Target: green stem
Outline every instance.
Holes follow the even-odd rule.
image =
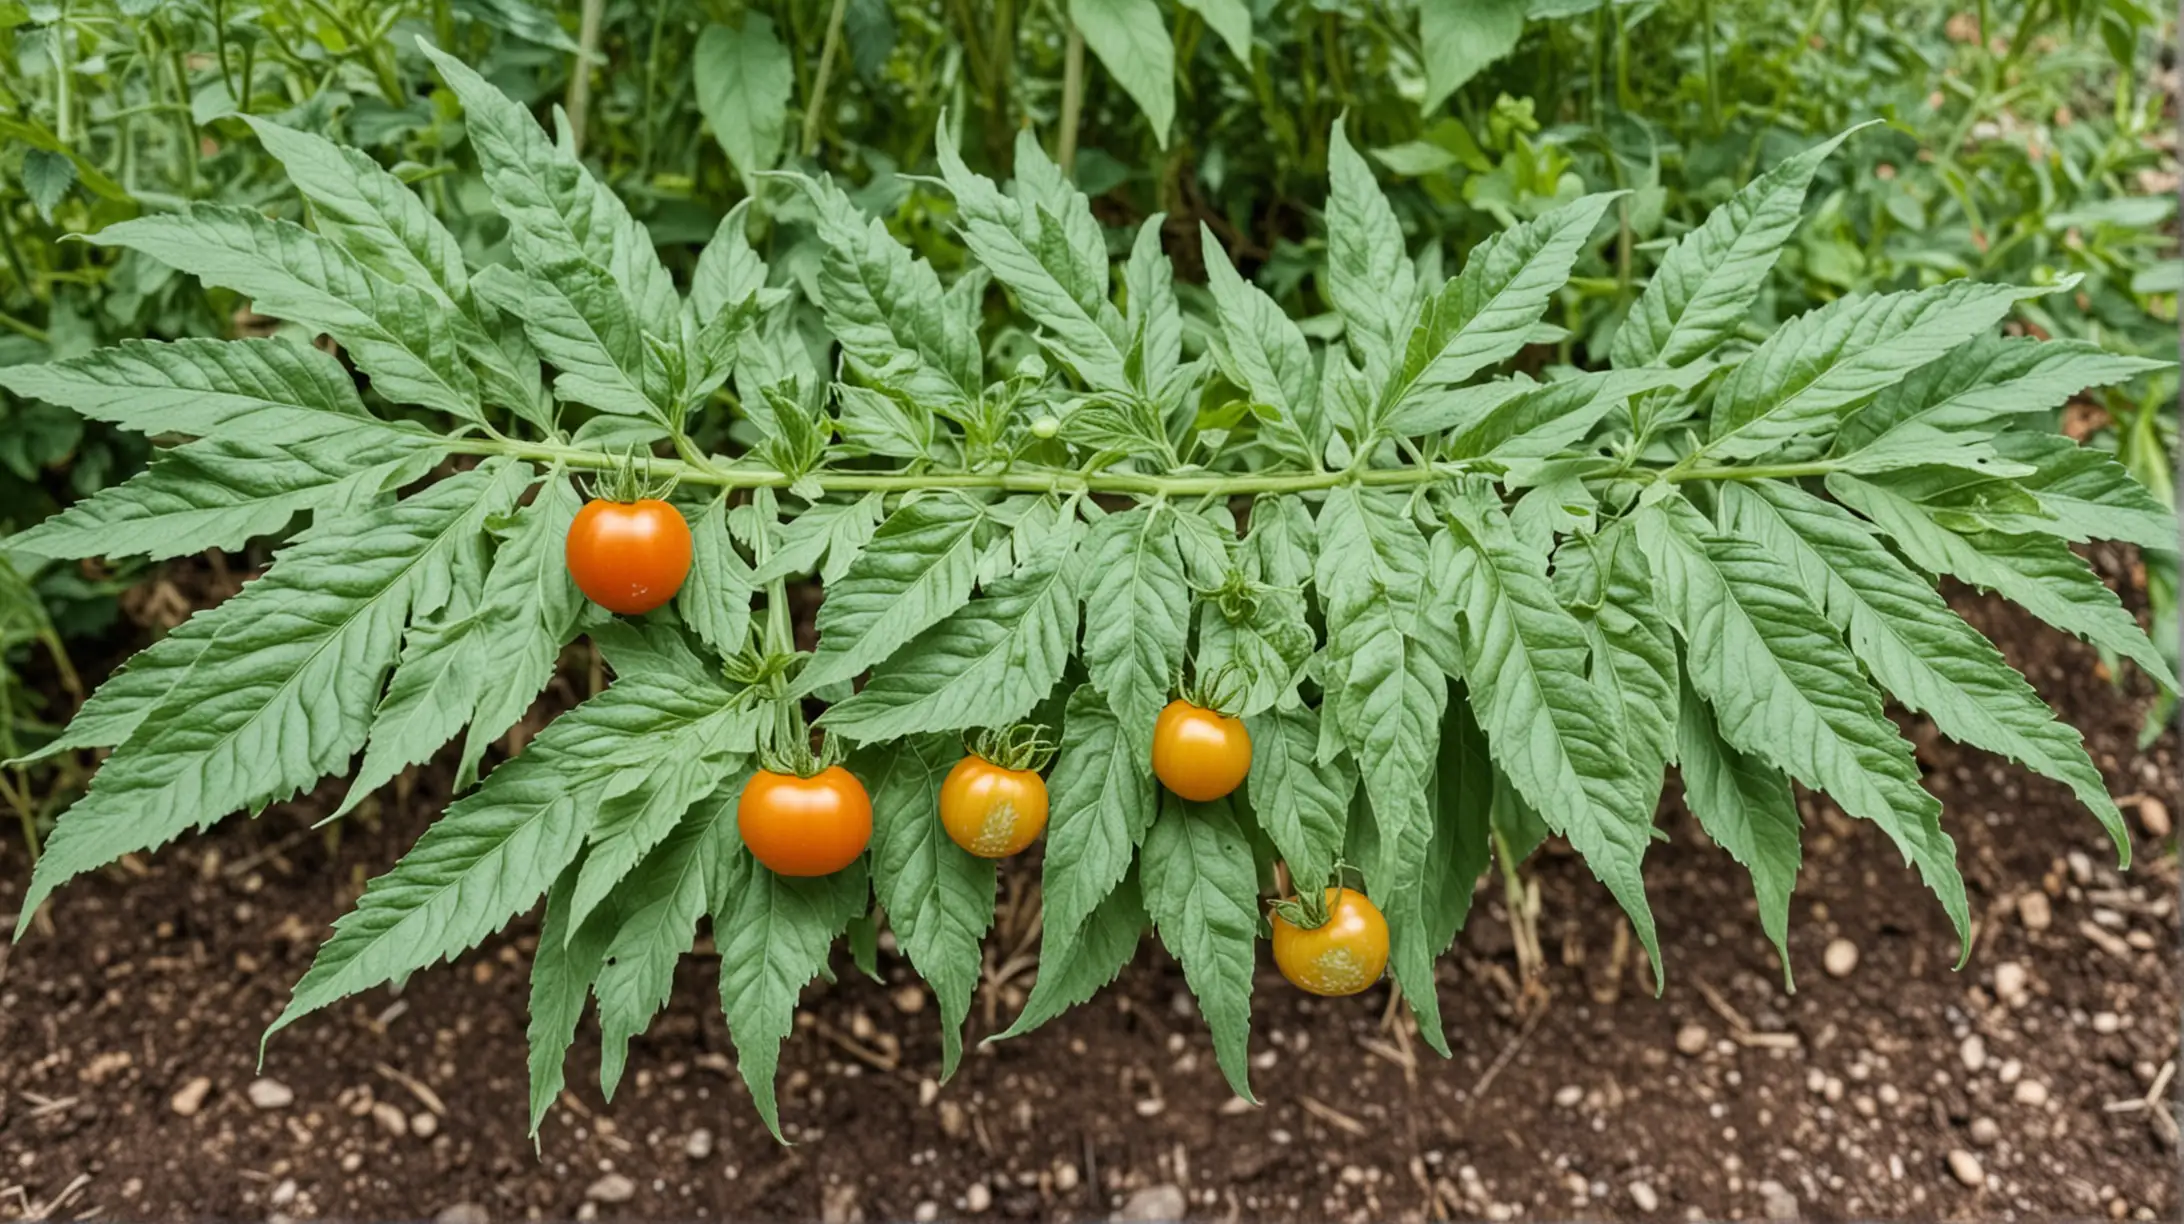
[[[1715,60],[1714,42],[1715,34],[1711,0],[1699,0],[1699,15],[1705,95],[1705,117],[1709,133],[1718,133],[1720,120],[1717,70]]]
[[[212,5],[216,54],[223,82],[230,96],[240,110],[247,110],[245,100],[237,89],[229,61],[228,41],[226,35],[226,0],[214,0]]]
[[[10,785],[0,776],[0,795],[5,797],[9,805],[17,814],[25,846],[30,862],[35,866],[40,856],[40,844],[35,813],[26,801],[27,789],[27,779],[22,770],[16,771],[17,785]]]
[[[55,24],[50,44],[55,73],[56,134],[63,145],[71,145],[73,140],[73,108],[72,87],[73,69],[69,59],[67,7],[64,3],[61,10],[61,20]]]
[[[847,0],[833,0],[815,78],[803,122],[802,145],[805,156],[812,156],[816,152],[824,106],[834,59],[838,51],[846,9]]]
[[[1349,485],[1376,487],[1417,487],[1451,479],[1470,469],[1466,461],[1380,468],[1352,468],[1336,472],[1258,472],[1169,475],[1084,471],[1028,465],[987,472],[904,472],[821,470],[806,477],[828,492],[909,491],[939,489],[988,489],[1009,492],[1071,494],[1121,494],[1180,497],[1311,492]],[[654,459],[650,470],[679,482],[728,488],[781,489],[796,483],[796,478],[770,468],[712,461],[684,439],[676,443],[682,460]],[[611,470],[626,461],[623,455],[544,442],[467,438],[449,441],[449,450],[465,454],[510,456],[587,471]]]
[[[1842,464],[1831,461],[1814,461],[1805,463],[1770,465],[1707,467],[1686,467],[1681,463],[1663,473],[1662,480],[1674,483],[1692,480],[1733,480],[1788,479],[1827,475],[1842,469]]]
[[[591,90],[591,66],[596,54],[601,34],[604,0],[583,0],[580,16],[579,45],[567,90],[565,102],[572,144],[581,152],[587,121]]]
[[[1071,22],[1066,37],[1063,88],[1057,161],[1064,178],[1073,178],[1073,164],[1077,146],[1084,80],[1084,42],[1082,32]]]

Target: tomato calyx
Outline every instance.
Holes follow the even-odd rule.
[[[1250,690],[1252,678],[1248,670],[1237,661],[1224,661],[1210,676],[1185,677],[1179,679],[1176,688],[1179,697],[1189,704],[1225,717],[1237,717],[1240,703]]]
[[[982,728],[965,734],[965,752],[1004,770],[1040,773],[1050,764],[1059,747],[1045,724],[1020,723],[1004,728]]]
[[[655,499],[664,500],[672,494],[677,483],[671,476],[655,480],[651,471],[651,455],[630,446],[594,480],[577,479],[579,490],[587,499],[626,504]]]
[[[1327,899],[1329,889],[1362,893],[1362,889],[1357,888],[1350,883],[1350,877],[1356,874],[1347,863],[1338,861],[1325,886],[1295,889],[1295,896],[1279,898],[1269,905],[1270,913],[1301,930],[1316,930],[1325,926],[1332,918]],[[1288,874],[1284,868],[1278,878],[1286,881]]]

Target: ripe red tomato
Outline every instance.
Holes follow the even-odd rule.
[[[867,791],[850,772],[836,764],[808,778],[762,770],[755,773],[741,792],[737,808],[738,828],[743,841],[760,863],[779,875],[793,877],[823,877],[850,865],[868,846],[872,830],[872,808]]]
[[[940,816],[949,838],[974,856],[1000,858],[1018,853],[1039,837],[1049,820],[1048,788],[1037,771],[1005,769],[976,755],[965,756],[944,779],[940,794]]]
[[[1252,756],[1251,738],[1242,721],[1179,699],[1169,703],[1157,717],[1151,759],[1156,776],[1171,791],[1194,802],[1216,799],[1235,791],[1248,774]]]
[[[1277,912],[1271,917],[1273,953],[1278,968],[1286,979],[1307,992],[1324,996],[1342,996],[1360,993],[1379,979],[1385,968],[1389,949],[1389,931],[1381,911],[1361,893],[1343,888],[1327,888],[1324,895],[1329,917],[1327,924],[1313,929],[1300,928]]]
[[[571,576],[587,599],[613,612],[630,615],[643,614],[667,602],[678,592],[687,575],[692,561],[692,538],[683,516],[668,503],[656,499],[622,502],[595,499],[584,505],[576,515],[566,536],[565,559]]]

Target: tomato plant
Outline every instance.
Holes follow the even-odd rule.
[[[1361,992],[1379,980],[1386,966],[1389,947],[1388,926],[1380,910],[1361,893],[1344,887],[1325,888],[1316,907],[1293,901],[1276,907],[1270,916],[1272,955],[1283,976],[1302,990],[1324,996],[1346,996]]]
[[[311,209],[315,228],[207,202],[105,226],[90,238],[244,294],[296,335],[138,342],[0,371],[0,385],[125,429],[179,438],[142,473],[9,540],[10,550],[59,559],[283,538],[264,574],[140,654],[96,692],[48,752],[111,747],[88,794],[60,817],[24,902],[32,910],[69,879],[240,810],[261,811],[361,759],[342,810],[460,737],[462,794],[333,929],[273,1030],[458,954],[545,900],[532,971],[533,1126],[556,1098],[582,1013],[596,1003],[609,1093],[708,920],[741,1078],[778,1134],[772,1072],[799,993],[874,903],[939,1002],[944,1073],[954,1070],[996,900],[996,866],[943,835],[942,792],[963,732],[1030,722],[1058,729],[1042,868],[1041,971],[1012,1035],[1092,996],[1128,962],[1148,925],[1180,962],[1232,1084],[1248,1095],[1248,1029],[1264,880],[1278,861],[1307,896],[1349,862],[1386,921],[1389,969],[1429,1046],[1447,1053],[1435,974],[1492,859],[1556,834],[1586,863],[1663,969],[1643,871],[1670,762],[1698,824],[1751,876],[1762,928],[1784,958],[1801,835],[1793,779],[1888,833],[1969,943],[1970,913],[1952,842],[1883,694],[2071,789],[2128,854],[2129,840],[2100,768],[2000,653],[1935,593],[1943,574],[1995,591],[2175,686],[2153,644],[2070,544],[2096,537],[2173,550],[2175,518],[2108,456],[2041,427],[2065,396],[2160,367],[2084,340],[2004,339],[2002,322],[2072,280],[2015,287],[1954,278],[1836,299],[1770,329],[1758,307],[1835,138],[1781,160],[1662,251],[1591,370],[1539,364],[1544,319],[1598,243],[1622,240],[1614,192],[1562,200],[1470,249],[1455,276],[1411,249],[1370,164],[1332,127],[1320,281],[1332,311],[1308,330],[1199,231],[1206,294],[1179,293],[1158,217],[1114,261],[1089,201],[1026,134],[1007,188],[969,169],[945,128],[934,142],[958,250],[945,278],[830,180],[790,177],[809,259],[769,263],[732,210],[678,280],[639,221],[559,140],[458,58],[431,50],[507,228],[506,262],[479,264],[397,176],[318,137],[250,119]],[[613,620],[585,602],[562,555],[581,506],[573,478],[626,469],[641,453],[688,519],[690,568],[674,598],[640,620]],[[1220,786],[1154,770],[1164,708],[1182,675],[1224,678],[1221,764]],[[614,679],[474,781],[577,636],[587,634]],[[820,577],[815,646],[798,649],[789,587]]]

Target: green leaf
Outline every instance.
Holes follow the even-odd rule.
[[[1183,6],[1199,13],[1230,49],[1241,64],[1248,68],[1251,64],[1252,54],[1251,49],[1253,24],[1251,10],[1244,0],[1180,0]]]
[[[283,165],[296,188],[311,203],[313,227],[373,271],[391,281],[427,290],[450,308],[469,310],[468,271],[459,242],[413,191],[361,150],[338,145],[317,134],[292,129],[254,116],[242,115],[262,144]]]
[[[698,107],[735,169],[748,183],[757,172],[772,169],[781,151],[787,128],[787,111],[795,83],[792,57],[777,36],[772,20],[763,13],[746,12],[739,27],[709,24],[699,36],[692,62]]]
[[[987,1040],[998,1041],[1026,1034],[1070,1008],[1088,1001],[1098,990],[1114,980],[1133,957],[1149,919],[1134,869],[1098,905],[1063,952],[1050,956],[1043,941],[1036,979],[1023,1010],[1005,1032]]]
[[[874,538],[882,510],[884,495],[876,490],[853,501],[825,501],[814,504],[783,526],[767,561],[753,570],[752,582],[760,587],[782,577],[816,572],[829,587],[846,577],[869,540]]]
[[[1827,619],[1846,634],[1852,651],[1883,688],[1911,710],[1928,715],[1949,738],[2003,755],[2070,787],[2107,827],[2127,861],[2131,844],[2123,820],[2077,731],[2056,719],[2034,690],[1987,639],[1950,610],[1928,582],[1908,568],[1858,520],[1835,505],[1780,481],[1724,482],[1718,514],[1724,527],[1796,565],[1806,590],[1819,592]]]
[[[680,680],[663,676],[625,675],[600,694],[551,722],[521,754],[496,769],[477,791],[451,804],[394,868],[370,882],[355,909],[341,918],[267,1036],[338,1000],[452,957],[497,931],[515,914],[529,908],[581,851],[596,810],[615,780],[631,768],[644,768],[678,747],[678,729],[718,712],[691,703]]]
[[[1141,748],[1150,751],[1153,723],[1181,671],[1188,630],[1191,599],[1174,533],[1162,513],[1140,508],[1108,516],[1092,529],[1079,562],[1083,567],[1084,631],[1083,658],[1089,674]]]
[[[271,571],[204,616],[213,630],[183,673],[154,668],[171,682],[100,770],[90,792],[64,813],[38,864],[24,903],[33,908],[60,883],[128,852],[154,848],[192,826],[203,828],[236,809],[258,810],[345,766],[363,740],[385,671],[393,664],[403,623],[413,609],[430,613],[446,598],[455,551],[520,490],[521,465],[490,460],[475,470],[442,481],[410,499],[309,531],[279,555]]]
[[[1013,199],[964,165],[951,133],[944,125],[936,138],[936,154],[946,185],[956,200],[961,239],[975,257],[1016,296],[1024,311],[1047,333],[1040,340],[1093,388],[1119,388],[1130,384],[1125,365],[1126,342],[1122,315],[1105,299],[1108,273],[1104,243],[1083,199],[1050,171],[1056,191],[1050,191],[1045,202]],[[1041,166],[1051,167],[1027,132],[1017,143],[1018,178],[1039,177]]]
[[[1249,1083],[1248,1037],[1259,911],[1256,867],[1248,838],[1238,826],[1226,799],[1198,805],[1164,794],[1159,815],[1147,835],[1140,862],[1145,902],[1161,941],[1182,965],[1188,983],[1212,1031],[1218,1063],[1236,1095],[1255,1102]]]
[[[2040,525],[2039,531],[2076,542],[2100,539],[2123,540],[2144,549],[2174,554],[2179,548],[2178,517],[2108,453],[2079,445],[2059,435],[2014,430],[1995,435],[1991,444],[2004,459],[2034,467],[2034,473],[2017,478],[2014,484],[2035,494],[2042,508],[2053,517],[2052,526]]]
[[[851,920],[867,909],[870,890],[863,859],[830,876],[805,879],[782,878],[763,868],[740,846],[726,860],[715,881],[709,907],[721,962],[720,991],[724,1015],[737,1052],[737,1068],[771,1134],[782,1140],[774,1088],[780,1043],[791,1033],[798,995],[826,966],[834,940]]]
[[[871,742],[917,732],[1008,725],[1025,717],[1053,688],[1069,658],[1077,629],[1077,600],[1070,557],[1080,533],[1073,519],[1052,534],[1018,571],[988,586],[985,593],[921,634],[879,666],[863,690],[829,709],[820,722],[853,741]]]
[[[1317,645],[1303,596],[1294,590],[1268,588],[1257,591],[1245,616],[1232,620],[1216,599],[1201,602],[1195,663],[1199,675],[1212,676],[1231,667],[1249,682],[1236,700],[1234,713],[1248,719],[1290,699]]]
[[[1484,734],[1477,724],[1467,695],[1457,690],[1448,701],[1435,762],[1432,800],[1434,828],[1427,852],[1428,869],[1424,901],[1427,951],[1434,959],[1446,952],[1468,919],[1476,883],[1491,861],[1491,819],[1496,776]]]
[[[2164,364],[2109,352],[2087,341],[2017,339],[1983,335],[1916,370],[1844,421],[1833,452],[1845,455],[1897,445],[1916,451],[1939,444],[1944,434],[1986,424],[2000,417],[2049,411],[2087,387],[2116,384]]]
[[[853,768],[871,784],[875,817],[871,865],[874,888],[902,950],[938,1000],[943,1043],[942,1080],[955,1073],[962,1050],[962,1030],[982,974],[982,941],[994,918],[996,863],[967,853],[949,837],[938,816],[939,788],[945,772],[961,757],[942,736],[865,750],[853,762]]]
[[[1405,414],[1427,410],[1437,394],[1514,355],[1522,347],[1557,292],[1566,284],[1576,261],[1615,194],[1593,194],[1557,208],[1473,248],[1460,275],[1427,300],[1410,332],[1398,369],[1379,397],[1378,417],[1392,431],[1406,432]]]
[[[829,330],[860,377],[909,398],[913,402],[961,419],[982,393],[981,353],[975,341],[951,334],[954,318],[945,308],[942,287],[934,269],[892,236],[881,219],[867,217],[831,180],[802,183],[817,212],[819,237],[825,248],[817,283]]]
[[[535,497],[505,526],[487,578],[474,631],[481,635],[478,672],[488,678],[473,709],[457,772],[458,786],[468,786],[488,745],[513,727],[552,678],[563,646],[570,641],[590,607],[568,575],[564,557],[566,536],[580,501],[566,480],[549,480],[541,485]]]
[[[1811,602],[1793,564],[1745,539],[1702,533],[1707,524],[1694,512],[1671,519],[1669,504],[1641,512],[1636,521],[1660,594],[1685,641],[1689,683],[1713,707],[1726,742],[1785,771],[1808,787],[1824,790],[1851,816],[1872,821],[1891,837],[1943,903],[1968,951],[1968,905],[1951,838],[1940,829],[1940,804],[1923,789],[1911,751],[1834,629]]]
[[[1820,164],[1857,128],[1853,128],[1783,161],[1742,188],[1672,246],[1615,333],[1608,355],[1615,369],[1632,369],[1649,365],[1682,366],[1704,356],[1735,336],[1764,287],[1781,249],[1797,225],[1809,186]]]
[[[1650,843],[1658,776],[1648,785],[1631,762],[1620,704],[1607,699],[1587,675],[1588,639],[1580,623],[1558,603],[1547,576],[1547,559],[1521,543],[1497,506],[1468,498],[1461,501],[1444,538],[1455,552],[1445,579],[1437,572],[1433,588],[1440,597],[1454,600],[1464,654],[1464,673],[1474,713],[1487,738],[1491,757],[1554,831],[1565,837],[1622,906],[1659,974],[1659,950],[1641,873],[1642,859]]]
[[[168,342],[129,340],[67,360],[0,367],[0,389],[67,407],[87,417],[145,433],[245,439],[262,444],[306,442],[327,431],[371,424],[351,377],[335,357],[305,345],[281,339],[222,341],[192,338]]]
[[[880,526],[840,580],[829,584],[817,616],[818,648],[801,673],[798,690],[808,693],[826,685],[852,679],[860,672],[891,657],[906,643],[963,607],[971,598],[977,558],[977,530],[986,515],[984,506],[970,498],[944,493],[905,503]]]
[[[732,543],[727,522],[729,510],[726,498],[712,500],[690,525],[694,558],[688,575],[676,598],[676,609],[685,624],[721,658],[733,658],[746,646],[752,611],[751,599],[758,588],[751,569]]]
[[[697,718],[662,735],[659,757],[623,772],[605,790],[586,836],[587,850],[571,901],[571,921],[581,927],[609,896],[651,897],[630,873],[678,827],[692,807],[718,788],[729,790],[731,804],[748,769],[761,716],[740,709],[717,716]],[[726,696],[717,690],[703,695],[708,706]]]
[[[585,258],[566,258],[546,264],[530,276],[499,264],[482,270],[472,281],[476,294],[521,323],[526,336],[541,356],[555,367],[555,397],[611,413],[664,419],[652,389],[648,388],[648,351],[643,330],[606,268]],[[649,376],[656,382],[664,377],[664,370]]]
[[[1088,683],[1071,692],[1064,714],[1061,745],[1050,779],[1050,824],[1046,835],[1042,881],[1041,964],[1068,962],[1102,901],[1129,870],[1133,853],[1154,821],[1159,800],[1148,753],[1122,726],[1107,699]]]
[[[1720,459],[1746,459],[1768,454],[1803,434],[1830,435],[1844,416],[1910,372],[1996,325],[2018,301],[2049,291],[1955,281],[1931,289],[1880,295],[1854,295],[1831,302],[1785,323],[1723,379],[1715,390],[1706,453]]]
[[[1248,794],[1252,812],[1289,867],[1298,890],[1307,892],[1328,882],[1344,845],[1349,808],[1357,783],[1355,767],[1346,756],[1323,766],[1316,757],[1321,732],[1319,712],[1301,706],[1267,711],[1246,720],[1253,747]]]
[[[1420,111],[1429,116],[1439,111],[1449,96],[1488,65],[1512,53],[1523,31],[1529,0],[1419,0],[1419,33],[1426,80]]]
[[[769,274],[767,265],[751,246],[748,237],[748,198],[733,206],[719,224],[712,239],[701,252],[692,276],[689,301],[701,324],[716,318],[727,308],[765,290]]]
[[[1393,605],[1397,626],[1407,629],[1416,615],[1427,571],[1428,545],[1400,495],[1346,485],[1330,490],[1317,520],[1317,561],[1314,579],[1327,606],[1339,603],[1360,604],[1383,598]]]
[[[567,901],[575,879],[575,866],[565,868],[548,893],[540,933],[533,955],[527,1036],[530,1091],[530,1128],[533,1138],[565,1085],[565,1058],[579,1024],[593,981],[597,978],[611,938],[621,923],[619,906],[597,914],[580,932],[570,929]]]
[[[1273,439],[1291,458],[1308,463],[1318,460],[1332,429],[1322,418],[1318,397],[1318,376],[1302,330],[1270,296],[1238,275],[1210,228],[1200,225],[1208,285],[1219,311],[1222,370],[1248,394]]]
[[[241,207],[200,204],[183,213],[150,215],[112,225],[89,238],[95,244],[133,249],[212,284],[248,295],[256,311],[331,334],[386,399],[444,411],[473,422],[481,416],[476,378],[458,357],[456,337],[448,316],[425,291],[386,280],[320,235]]]
[[[1622,711],[1635,785],[1658,795],[1663,769],[1676,753],[1675,714],[1680,671],[1672,629],[1655,598],[1653,576],[1627,520],[1594,535],[1572,537],[1555,555],[1554,585],[1560,601],[1575,613],[1592,652],[1592,683]]]
[[[1465,393],[1493,388],[1492,399],[1475,415],[1462,392],[1421,404],[1399,417],[1394,427],[1405,434],[1455,428],[1444,450],[1450,459],[1488,458],[1503,463],[1549,459],[1586,438],[1609,412],[1626,403],[1632,396],[1680,382],[1675,371],[1650,368],[1584,373],[1544,384],[1514,381],[1462,389]]]
[[[51,224],[53,211],[77,180],[76,164],[68,156],[43,149],[31,148],[24,152],[20,179],[25,195],[45,223]]]
[[[617,912],[599,915],[617,919],[594,984],[601,1027],[601,1082],[603,1094],[611,1100],[625,1068],[629,1041],[644,1031],[669,998],[677,962],[694,947],[698,919],[707,912],[715,877],[728,874],[740,846],[735,831],[735,807],[741,786],[725,786],[698,801],[618,890]],[[583,870],[590,871],[595,858],[586,857]]]
[[[1331,132],[1328,157],[1331,189],[1327,205],[1328,246],[1324,291],[1343,319],[1348,340],[1378,382],[1392,366],[1410,329],[1407,313],[1415,296],[1414,275],[1399,221],[1380,190],[1370,165],[1351,146],[1339,120]]]
[[[1791,981],[1787,943],[1790,898],[1801,863],[1800,821],[1788,779],[1778,770],[1728,744],[1719,733],[1711,711],[1688,684],[1682,686],[1681,711],[1677,726],[1679,759],[1687,805],[1709,837],[1747,868],[1753,883],[1761,924],[1783,962],[1785,985]]]
[[[1173,284],[1173,267],[1163,251],[1161,238],[1164,215],[1156,214],[1141,224],[1124,271],[1127,311],[1125,321],[1128,332],[1142,351],[1137,363],[1143,372],[1142,387],[1149,391],[1165,391],[1181,362],[1183,323]],[[1240,0],[1212,0],[1216,3],[1240,3]]]
[[[642,328],[665,340],[679,335],[680,298],[644,227],[635,220],[616,193],[589,175],[571,146],[550,139],[524,107],[506,97],[461,61],[427,44],[419,44],[463,104],[464,129],[478,157],[498,211],[509,221],[512,245],[519,263],[551,291],[557,284],[549,272],[570,261],[587,261],[605,270]]]
[[[1946,574],[2006,597],[2049,624],[2134,661],[2164,690],[2176,692],[2176,678],[2144,631],[2115,595],[2062,540],[2049,536],[2015,535],[1989,531],[1960,533],[1938,523],[1929,509],[1875,483],[1838,474],[1828,478],[1828,488],[1835,496],[1874,523],[1901,548],[1914,565],[1932,574]]]
[[[54,558],[145,556],[154,561],[212,548],[236,550],[252,538],[280,533],[302,510],[333,518],[366,508],[384,492],[422,477],[444,454],[435,438],[359,422],[355,428],[330,429],[312,440],[257,442],[238,437],[208,438],[161,453],[150,468],[122,484],[110,486],[7,540],[7,548]]]
[[[1166,22],[1153,0],[1068,0],[1069,19],[1102,64],[1145,113],[1160,148],[1166,149],[1175,109],[1174,82],[1174,50]]]

